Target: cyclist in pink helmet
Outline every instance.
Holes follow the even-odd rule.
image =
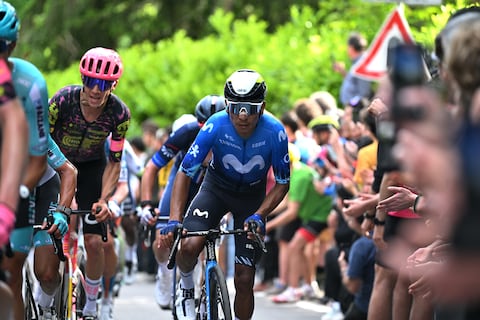
[[[130,110],[113,92],[124,69],[120,56],[114,50],[98,47],[87,51],[81,59],[79,67],[83,85],[72,85],[62,88],[50,99],[49,118],[51,135],[67,158],[73,163],[78,170],[76,201],[80,209],[90,209],[96,213],[96,221],[84,221],[83,229],[87,254],[86,281],[87,302],[83,311],[83,320],[97,319],[96,300],[102,277],[104,281],[104,287],[108,289],[113,280],[117,263],[117,257],[114,250],[113,239],[109,231],[107,243],[102,241],[102,223],[106,222],[111,232],[113,215],[107,204],[119,179],[120,163],[124,142],[130,119]],[[112,303],[111,298],[103,300],[101,311],[101,319],[111,319]],[[109,151],[105,152],[105,142],[108,136],[112,136]]]

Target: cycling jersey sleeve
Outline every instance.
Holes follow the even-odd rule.
[[[273,146],[272,155],[272,163],[273,171],[276,183],[281,184],[287,184],[290,179],[290,163],[288,153],[288,139],[285,131],[282,125],[278,124],[274,125],[277,134],[274,137],[272,142]]]
[[[48,135],[48,142],[47,161],[50,166],[54,169],[56,169],[62,166],[67,160],[64,154],[63,154],[58,146],[50,135]]]
[[[204,159],[205,159],[212,147],[215,140],[217,133],[218,126],[214,125],[214,123],[208,121],[201,129],[185,155],[180,168],[187,176],[193,179],[198,171],[201,167]]]
[[[48,118],[48,94],[46,82],[43,76],[37,68],[32,64],[22,59],[16,58],[10,58],[15,67],[14,68],[12,74],[15,90],[23,105],[29,127],[29,154],[33,156],[42,156],[47,154],[49,125]]]
[[[112,131],[110,147],[109,158],[112,162],[120,162],[122,157],[123,149],[127,131],[128,131],[130,119],[130,111],[123,102],[120,102],[121,108],[122,111],[115,114],[116,118],[115,121],[116,125],[113,131]]]
[[[186,152],[194,140],[200,128],[198,122],[195,120],[194,122],[190,122],[183,125],[179,128],[170,134],[169,138],[165,142],[160,149],[152,156],[152,161],[158,168],[162,168],[168,164],[180,151]]]

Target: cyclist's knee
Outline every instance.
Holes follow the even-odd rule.
[[[182,243],[181,247],[178,252],[177,256],[176,261],[180,269],[185,272],[193,270],[197,262],[198,257],[203,248],[204,244],[203,240],[198,237],[186,239]]]
[[[253,289],[255,270],[253,268],[237,264],[235,268],[234,278],[235,286],[236,290],[239,292],[247,293],[254,290]]]
[[[103,249],[103,242],[100,235],[90,234],[85,236],[84,241],[85,239],[85,247],[89,255],[96,254],[98,254],[97,255],[101,253]]]

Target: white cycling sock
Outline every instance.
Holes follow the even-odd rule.
[[[55,293],[54,293],[51,295],[46,294],[40,286],[38,289],[38,296],[36,297],[38,304],[42,307],[46,308],[51,306],[55,295]]]
[[[85,277],[85,283],[86,303],[83,310],[83,314],[91,315],[95,315],[96,313],[96,302],[99,289],[99,288],[101,284],[101,278],[93,280],[88,278],[89,277]]]
[[[181,280],[181,288],[186,289],[190,289],[194,288],[193,271],[192,269],[190,272],[185,273],[181,271],[180,270]]]
[[[158,265],[157,274],[160,275],[164,275],[171,271],[167,266],[167,262],[159,262]]]

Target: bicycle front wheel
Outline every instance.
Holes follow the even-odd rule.
[[[232,320],[231,306],[227,287],[224,275],[220,267],[217,265],[209,270],[209,298],[210,304],[209,309],[210,319],[227,320]]]

